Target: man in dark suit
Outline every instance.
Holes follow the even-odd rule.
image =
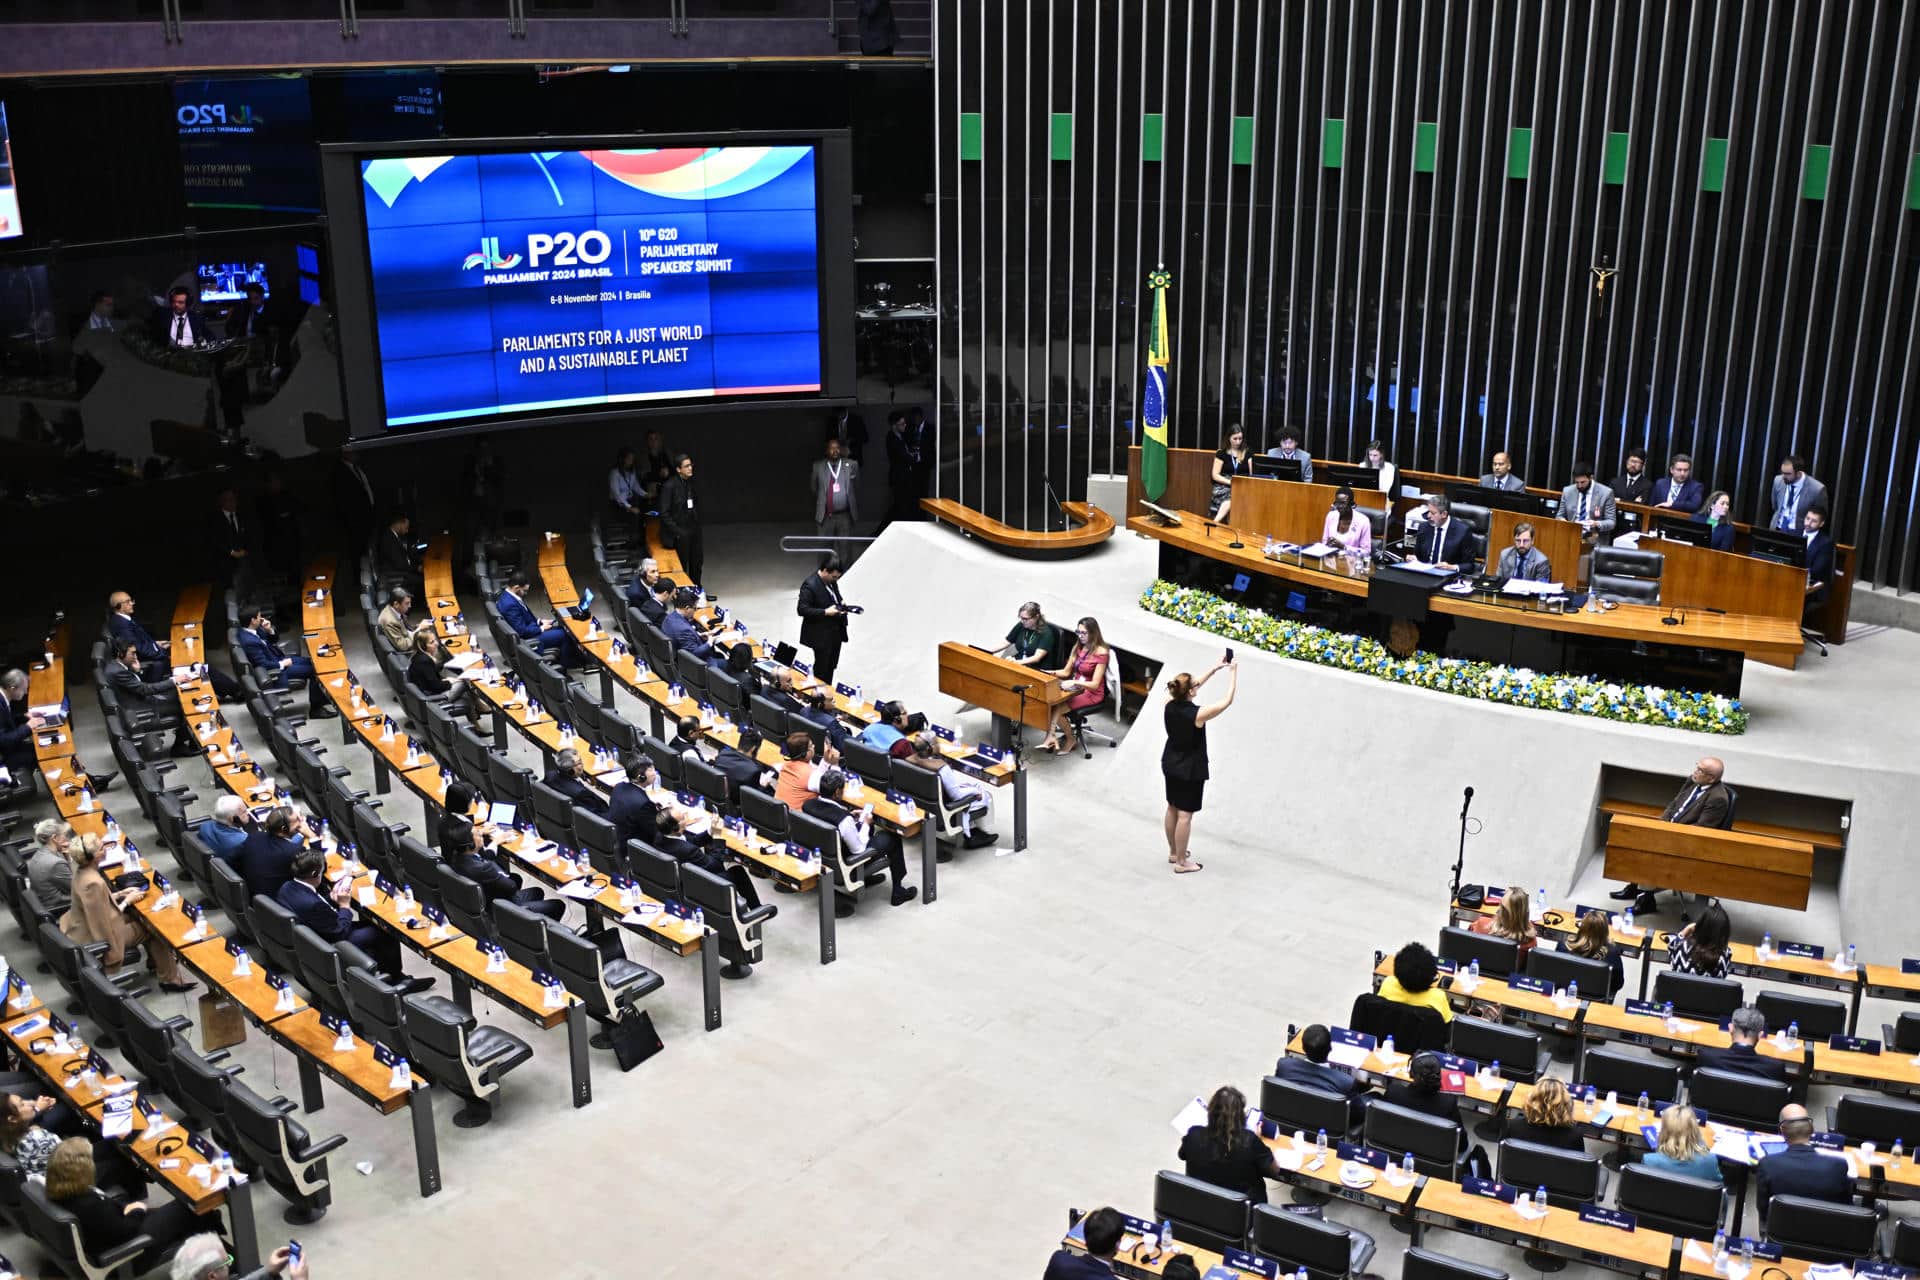
[[[251,524],[240,514],[236,490],[229,488],[219,492],[217,509],[208,522],[208,539],[211,577],[222,587],[243,585],[247,581],[252,533]]]
[[[727,862],[715,852],[714,842],[697,843],[682,832],[678,817],[664,811],[659,815],[657,848],[680,863],[698,867],[729,882],[749,910],[761,904],[757,891],[744,867]]]
[[[901,409],[893,409],[888,416],[888,430],[884,438],[887,460],[892,519],[911,520],[918,518],[918,462],[913,442],[908,433],[908,413]]]
[[[411,518],[402,510],[391,513],[387,526],[375,538],[374,553],[376,582],[383,592],[402,586],[417,598],[423,596],[419,558],[411,532]]]
[[[191,291],[184,286],[176,286],[169,291],[167,307],[156,312],[149,323],[150,332],[155,341],[170,349],[189,349],[211,341],[212,334],[204,315],[192,303]]]
[[[304,849],[302,842],[307,834],[303,819],[292,807],[280,806],[269,812],[260,829],[247,837],[241,844],[235,861],[237,869],[246,883],[249,895],[277,896],[281,887],[292,877],[295,859]]]
[[[676,589],[672,598],[673,608],[664,615],[661,630],[676,652],[684,651],[703,662],[712,662],[717,656],[712,644],[694,616],[699,596],[694,587],[681,587]]]
[[[33,735],[45,722],[30,713],[28,700],[31,681],[23,670],[12,668],[0,675],[0,761],[12,775],[14,787],[32,788],[38,765]]]
[[[1115,1274],[1111,1265],[1125,1230],[1124,1216],[1111,1207],[1102,1207],[1091,1212],[1082,1221],[1085,1254],[1061,1247],[1051,1256],[1042,1280],[1106,1280]]]
[[[1625,502],[1646,503],[1651,493],[1653,480],[1647,469],[1647,450],[1637,447],[1630,450],[1625,459],[1622,473],[1616,476],[1608,487],[1613,491],[1616,501]]]
[[[608,812],[606,801],[590,782],[580,753],[572,748],[565,748],[555,753],[553,766],[542,779],[546,785],[568,797],[576,805],[585,808],[597,816],[606,817]]]
[[[177,758],[197,755],[200,749],[188,730],[180,706],[177,689],[187,678],[167,676],[150,682],[141,674],[136,645],[130,641],[113,641],[109,647],[109,660],[102,669],[106,682],[115,692],[121,704],[131,710],[153,713],[150,722],[152,729],[169,728],[175,729],[175,739],[169,753]]]
[[[1834,579],[1835,561],[1835,543],[1826,529],[1828,511],[1823,507],[1814,507],[1804,512],[1802,534],[1806,543],[1806,611],[1811,612],[1824,608]]]
[[[608,796],[606,817],[614,825],[617,837],[623,846],[627,840],[637,839],[649,844],[655,844],[659,837],[658,824],[659,808],[646,792],[658,783],[657,771],[648,756],[635,755],[625,763],[626,780],[613,787]]]
[[[1349,1114],[1357,1120],[1365,1108],[1368,1085],[1353,1072],[1328,1062],[1332,1041],[1329,1029],[1324,1024],[1312,1024],[1301,1032],[1301,1047],[1305,1057],[1284,1054],[1276,1064],[1275,1077],[1289,1082],[1342,1096],[1349,1100]]]
[[[1765,1019],[1757,1008],[1744,1005],[1732,1014],[1729,1025],[1730,1047],[1699,1046],[1696,1051],[1696,1069],[1707,1068],[1784,1082],[1787,1078],[1787,1065],[1784,1061],[1758,1055],[1756,1046],[1766,1032]]]
[[[664,629],[667,617],[671,611],[673,598],[678,588],[674,579],[664,576],[658,576],[648,589],[643,599],[634,605],[644,619],[657,628]]]
[[[831,684],[841,650],[848,637],[847,614],[837,584],[844,570],[842,561],[836,553],[829,552],[822,560],[818,569],[803,582],[798,595],[797,614],[801,618],[800,641],[812,650],[814,656],[813,673],[821,680]]]
[[[1706,494],[1703,484],[1692,477],[1692,460],[1689,454],[1674,454],[1670,462],[1669,474],[1654,483],[1648,500],[1652,505],[1678,512],[1694,513],[1698,511],[1704,502]]]
[[[330,475],[332,505],[344,536],[342,565],[356,565],[367,552],[375,505],[374,487],[355,454],[349,441],[342,444],[337,461]]]
[[[582,656],[570,633],[555,620],[538,619],[524,603],[524,597],[531,588],[531,580],[524,571],[514,571],[508,577],[495,604],[505,624],[520,638],[531,641],[541,653],[556,653],[564,669],[570,669],[580,664]]]
[[[1780,1113],[1779,1128],[1788,1145],[1785,1150],[1762,1158],[1757,1167],[1757,1202],[1763,1225],[1771,1198],[1775,1195],[1791,1195],[1842,1204],[1852,1203],[1852,1182],[1846,1160],[1837,1154],[1825,1153],[1810,1145],[1814,1127],[1805,1107],[1790,1103]]]
[[[673,461],[674,473],[662,486],[659,499],[660,528],[668,545],[675,550],[690,581],[696,585],[703,585],[702,571],[704,558],[701,513],[697,503],[693,479],[694,465],[690,455],[681,452]]]
[[[1716,757],[1703,757],[1660,816],[1660,821],[1722,829],[1728,824],[1732,795],[1721,780],[1724,772],[1724,763]],[[1642,915],[1657,908],[1656,890],[1643,890],[1636,884],[1630,883],[1609,895],[1616,900],[1634,899],[1634,911]]]
[[[310,718],[335,718],[339,714],[327,698],[311,661],[303,656],[290,658],[280,647],[271,619],[262,606],[255,605],[242,608],[242,628],[237,634],[239,645],[262,688],[287,689],[293,681],[306,681]]]
[[[643,608],[645,603],[653,599],[656,585],[660,577],[658,562],[652,557],[646,557],[641,560],[638,573],[625,585],[623,594],[627,603],[636,608]]]
[[[351,892],[350,882],[343,878],[329,888],[322,885],[326,864],[325,855],[317,850],[301,849],[292,861],[289,876],[271,896],[292,914],[297,924],[304,925],[328,943],[348,942],[365,953],[377,964],[388,981],[399,985],[402,995],[429,990],[435,984],[432,978],[407,978],[403,970],[398,943],[383,930],[357,921],[353,912],[345,905]]]
[[[1467,570],[1471,568],[1471,530],[1465,522],[1452,520],[1450,499],[1444,493],[1427,496],[1424,519],[1416,532],[1416,558],[1425,563],[1449,569]]]
[[[471,823],[455,827],[453,834],[444,836],[443,853],[448,868],[478,885],[489,901],[505,900],[550,920],[561,920],[565,913],[565,902],[548,898],[538,888],[525,888],[519,876],[509,872],[482,853]]]

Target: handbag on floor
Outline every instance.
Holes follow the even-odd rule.
[[[633,1010],[608,1026],[608,1033],[617,1062],[622,1072],[628,1072],[663,1049],[663,1044],[655,1030],[649,1013],[643,1010]]]

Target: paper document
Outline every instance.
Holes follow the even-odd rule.
[[[1305,557],[1323,557],[1335,554],[1340,550],[1322,541],[1317,541],[1300,549],[1300,554]]]
[[[1195,1097],[1174,1117],[1171,1123],[1175,1132],[1184,1136],[1189,1129],[1198,1126],[1206,1126],[1208,1119],[1207,1108],[1202,1099]]]
[[[1554,582],[1545,582],[1528,579],[1509,578],[1502,586],[1502,594],[1521,596],[1545,596],[1563,594],[1565,589],[1562,583]]]
[[[1353,1068],[1360,1068],[1366,1061],[1372,1052],[1362,1045],[1348,1044],[1335,1041],[1329,1054],[1329,1060],[1337,1065]]]
[[[1408,558],[1396,567],[1437,576],[1444,576],[1452,574],[1455,570],[1443,568],[1419,560],[1415,558]]]
[[[592,899],[598,896],[599,889],[592,884],[590,878],[582,878],[562,886],[557,890],[561,896],[580,900]]]
[[[452,658],[444,665],[448,667],[463,671],[480,664],[484,662],[484,655],[475,651],[468,651]]]

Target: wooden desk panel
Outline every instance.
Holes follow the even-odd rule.
[[[1320,540],[1338,485],[1298,482],[1259,476],[1237,476],[1232,480],[1229,528],[1246,531],[1241,540],[1263,545],[1268,535],[1306,546]]]
[[[944,641],[938,647],[938,689],[942,693],[1037,729],[1045,729],[1050,725],[1055,708],[1069,699],[1058,678],[960,642]],[[1025,697],[1023,716],[1020,696],[1009,691],[1014,684],[1032,684]]]
[[[1111,537],[1115,527],[1112,517],[1105,512],[1083,503],[1063,503],[1069,514],[1085,522],[1076,527],[1057,531],[1026,530],[1011,526],[950,499],[922,498],[919,505],[937,521],[949,524],[982,540],[1012,551],[1030,554],[1076,552],[1088,550]]]
[[[1790,620],[1797,629],[1805,604],[1806,571],[1794,567],[1676,541],[1643,539],[1639,547],[1665,556],[1661,579],[1661,601],[1669,607],[1706,608]]]
[[[1211,510],[1212,466],[1215,450],[1177,448],[1168,450],[1167,485],[1156,505],[1176,511],[1206,512]],[[1139,504],[1145,495],[1140,481],[1141,447],[1135,444],[1128,449],[1127,460],[1126,518],[1147,514]]]
[[[1802,910],[1809,899],[1813,862],[1813,847],[1807,843],[1620,815],[1611,819],[1605,852],[1605,873],[1608,878]]]

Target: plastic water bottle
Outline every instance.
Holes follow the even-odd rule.
[[[1548,905],[1548,898],[1544,887],[1536,888],[1535,909],[1538,915],[1545,916]]]
[[[1636,1105],[1637,1111],[1643,1119],[1649,1114],[1651,1103],[1647,1091],[1641,1091],[1638,1097]]]
[[[1476,958],[1470,961],[1469,970],[1469,977],[1474,984],[1478,984],[1480,977],[1480,965],[1478,959]]]
[[[1158,1246],[1161,1251],[1170,1251],[1174,1243],[1172,1225],[1170,1219],[1163,1219],[1159,1229],[1159,1239]]]
[[[1500,1061],[1496,1059],[1491,1062],[1489,1073],[1491,1082],[1498,1082],[1501,1078],[1501,1065]]]
[[[1772,951],[1772,937],[1770,932],[1765,932],[1758,948],[1758,956],[1763,961],[1770,959]]]
[[[1317,1132],[1315,1144],[1317,1158],[1325,1159],[1328,1148],[1328,1137],[1325,1129],[1321,1128]]]
[[[1750,1274],[1752,1270],[1754,1258],[1754,1245],[1751,1237],[1742,1237],[1740,1249],[1742,1264],[1746,1272]]]
[[[704,935],[705,930],[704,917],[704,911],[701,907],[696,907],[694,913],[694,921],[698,930]]]
[[[1800,1038],[1800,1034],[1797,1021],[1791,1021],[1787,1030],[1787,1034],[1789,1041],[1797,1044]]]
[[[1543,1183],[1537,1186],[1533,1201],[1536,1212],[1544,1215],[1548,1209],[1548,1193]]]
[[[1729,1256],[1727,1241],[1727,1234],[1724,1228],[1716,1231],[1712,1248],[1712,1267],[1715,1274],[1727,1274]]]
[[[1567,986],[1566,991],[1567,997],[1570,1002],[1577,1004],[1579,1000],[1579,994],[1577,981],[1570,981]]]
[[[1634,928],[1634,913],[1631,907],[1627,907],[1622,913],[1623,930],[1632,931]]]
[[[1391,1057],[1394,1053],[1394,1038],[1390,1035],[1386,1035],[1383,1040],[1380,1047],[1380,1053],[1382,1057]]]
[[[1849,970],[1857,969],[1858,965],[1857,958],[1857,944],[1849,943],[1846,949],[1846,965]]]
[[[1888,1171],[1898,1170],[1903,1162],[1904,1154],[1903,1140],[1897,1137],[1892,1145],[1888,1158]]]
[[[1309,1280],[1308,1270],[1303,1266],[1298,1268],[1294,1274],[1293,1280]]]
[[[1674,1008],[1672,1000],[1664,1002],[1662,1012],[1663,1019],[1670,1029],[1675,1021]]]
[[[1405,1180],[1411,1182],[1417,1175],[1415,1156],[1410,1152],[1406,1152],[1402,1160],[1402,1172]]]

